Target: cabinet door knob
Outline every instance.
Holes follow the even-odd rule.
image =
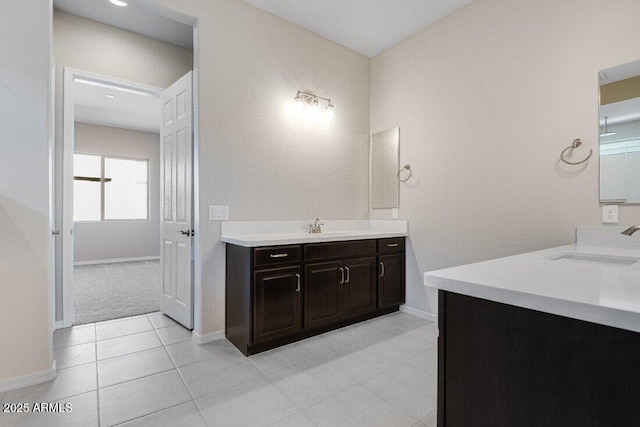
[[[301,277],[299,273],[295,273],[296,279],[297,279],[297,283],[296,292],[300,292],[301,286]]]
[[[350,269],[349,267],[345,267],[346,271],[346,278],[345,282],[348,283],[350,282]]]
[[[342,267],[339,268],[341,272],[341,279],[339,283],[340,284],[346,283],[345,282],[345,275],[344,268]]]
[[[379,262],[381,268],[380,277],[383,277],[385,274],[385,266],[383,262]]]

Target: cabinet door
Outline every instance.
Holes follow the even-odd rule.
[[[342,307],[342,291],[344,271],[342,261],[335,261],[333,262],[317,263],[305,265],[304,284],[304,325],[305,329],[310,329],[334,323],[341,319]]]
[[[254,272],[253,337],[253,342],[259,342],[297,333],[301,328],[301,311],[300,266],[260,270]]]
[[[346,275],[344,286],[344,317],[353,317],[375,311],[376,307],[376,261],[375,257],[362,258],[345,260],[344,264]]]
[[[379,256],[378,261],[378,307],[382,308],[401,304],[405,302],[405,267],[404,256],[400,254]]]

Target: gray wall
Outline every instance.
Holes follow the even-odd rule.
[[[74,254],[76,262],[127,258],[160,256],[160,225],[159,200],[160,192],[159,159],[159,134],[80,123],[75,123],[75,152],[86,154],[95,154],[149,160],[149,221],[121,221],[79,222],[74,224]]]
[[[576,224],[600,224],[601,218],[598,195],[598,70],[639,59],[640,29],[636,22],[640,12],[639,1],[596,2],[579,0],[478,0],[372,59],[371,74],[371,131],[375,132],[396,126],[401,126],[401,165],[410,163],[414,178],[400,189],[400,218],[410,221],[407,305],[433,313],[437,311],[436,294],[422,286],[425,271],[488,259],[574,242]],[[576,160],[593,148],[594,156],[585,168],[558,163],[560,152],[576,138],[583,138],[584,144],[575,153]],[[620,224],[640,223],[640,208],[623,206],[620,211]],[[372,218],[391,218],[389,210],[372,210]]]
[[[62,171],[62,149],[63,145],[62,120],[62,84],[63,68],[67,66],[73,68],[159,87],[166,88],[193,68],[193,51],[174,46],[163,42],[58,11],[54,11],[53,26],[53,49],[56,67],[56,125],[55,129],[56,147],[56,171]],[[56,317],[59,321],[62,316],[61,256],[56,259]],[[62,220],[61,212],[62,174],[58,173],[56,177],[56,218],[57,228],[61,228]],[[61,239],[58,239],[57,254],[61,254]]]
[[[2,57],[0,68],[0,204],[0,344],[0,381],[48,370],[52,368],[50,302],[51,234],[49,219],[49,194],[50,174],[49,155],[51,114],[49,84],[51,14],[49,1],[4,4],[0,17],[0,50]]]

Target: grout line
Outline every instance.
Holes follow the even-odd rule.
[[[146,417],[166,410],[171,409],[184,404],[191,402],[193,402],[193,400],[189,401],[187,401],[179,403],[174,405],[168,406],[159,410],[154,411],[144,415],[133,418],[111,426],[109,427],[115,427],[120,426],[126,423]]]
[[[120,357],[127,356],[133,354],[140,353],[145,351],[152,350],[157,348],[164,347],[161,342],[161,345],[144,349],[140,350],[133,351],[128,353],[125,353],[120,355],[108,357],[100,359],[98,359],[98,355],[96,353],[96,356],[97,362],[101,362],[113,359]]]

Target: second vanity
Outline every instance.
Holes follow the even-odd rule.
[[[246,356],[357,322],[398,310],[405,298],[405,238],[408,234],[406,221],[363,221],[330,221],[319,234],[301,231],[307,224],[292,221],[274,222],[229,222],[222,225],[222,241],[226,243],[226,337]]]
[[[579,226],[575,244],[425,273],[425,286],[438,289],[438,426],[619,426],[638,426],[640,422],[640,233],[632,237],[620,234],[626,227]]]

